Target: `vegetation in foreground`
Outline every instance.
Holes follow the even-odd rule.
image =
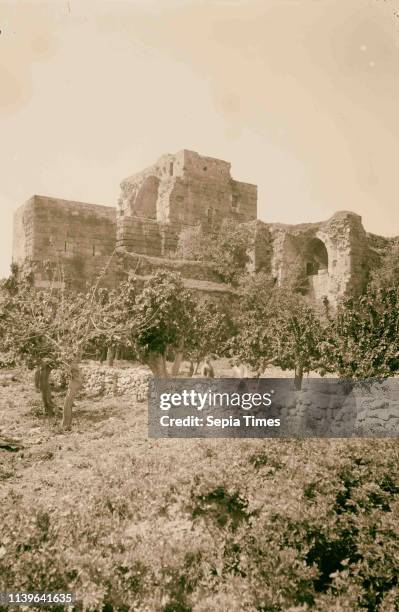
[[[274,612],[282,610],[399,610],[398,575],[399,558],[398,449],[396,440],[201,440],[147,440],[146,407],[121,400],[78,401],[80,363],[87,355],[101,357],[105,349],[121,348],[149,366],[157,377],[168,375],[167,361],[173,360],[172,375],[178,374],[183,356],[195,362],[211,352],[230,357],[253,368],[259,374],[267,365],[294,370],[298,389],[306,371],[333,372],[344,378],[387,377],[399,372],[399,327],[398,252],[391,252],[364,295],[341,303],[337,313],[326,312],[321,317],[294,287],[276,287],[269,276],[244,277],[245,253],[238,238],[225,270],[235,273],[225,278],[234,288],[229,305],[196,300],[177,275],[161,271],[142,285],[133,276],[112,293],[94,285],[85,296],[56,291],[40,293],[15,271],[0,287],[0,335],[3,373],[12,362],[36,370],[36,382],[43,403],[21,371],[0,390],[1,432],[21,438],[23,445],[1,450],[0,590],[76,590],[79,610],[127,610],[175,612],[216,610]],[[68,387],[63,403],[63,428],[54,421],[56,406],[49,382],[52,368],[64,371]],[[77,403],[72,432],[72,404]]]
[[[146,404],[131,405],[126,399],[103,399],[96,401],[80,400],[76,406],[74,431],[68,433],[41,415],[39,395],[32,395],[31,381],[16,373],[21,380],[0,388],[2,427],[25,442],[22,453],[0,452],[1,504],[0,539],[0,590],[70,590],[78,593],[78,610],[200,611],[217,610],[277,611],[282,610],[398,610],[399,507],[398,446],[395,440],[147,440]]]

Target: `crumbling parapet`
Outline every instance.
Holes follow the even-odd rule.
[[[361,293],[367,279],[367,266],[368,246],[365,232],[359,215],[349,212],[343,211],[335,214],[326,222],[299,225],[265,224],[270,236],[271,248],[267,242],[262,248],[255,248],[255,270],[266,266],[265,251],[271,253],[270,264],[271,273],[279,285],[294,286],[316,302],[325,302],[335,307],[340,299],[347,295]],[[262,266],[258,265],[263,257]]]
[[[367,278],[367,269],[368,249],[365,230],[362,225],[360,216],[354,213],[343,211],[335,214],[326,222],[321,225],[317,235],[325,244],[328,255],[328,280],[326,284],[327,292],[326,296],[331,303],[335,303],[340,298],[349,294],[359,294],[364,288]],[[313,282],[314,299],[320,299],[321,286]]]

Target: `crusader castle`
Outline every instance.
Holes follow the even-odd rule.
[[[180,270],[188,286],[210,293],[227,291],[210,264],[173,258],[180,234],[186,227],[218,228],[223,219],[230,218],[244,224],[248,231],[248,251],[253,271],[267,270],[281,283],[295,273],[303,276],[306,294],[316,301],[328,300],[332,304],[348,293],[356,293],[364,286],[369,267],[378,257],[378,251],[385,247],[389,240],[365,233],[359,215],[349,212],[338,212],[325,222],[296,225],[271,224],[257,220],[257,186],[232,179],[228,162],[184,150],[174,155],[168,154],[161,157],[156,164],[122,181],[120,197],[116,208],[39,196],[34,196],[17,210],[14,221],[13,262],[21,266],[27,263],[33,268],[36,287],[49,287],[49,269],[61,262],[68,282],[80,289],[108,264],[106,282],[111,286],[116,284],[131,270],[144,277],[161,268]]]

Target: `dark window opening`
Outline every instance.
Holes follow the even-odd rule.
[[[64,243],[64,252],[67,252],[67,245],[68,247],[66,240]]]
[[[169,172],[170,176],[173,176],[173,171],[174,167],[173,162],[170,162],[169,168]]]
[[[328,253],[325,245],[322,241],[317,238],[313,238],[308,245],[306,252],[307,253],[306,260],[306,274],[309,276],[317,275],[321,271],[328,271]]]
[[[306,267],[306,273],[308,276],[317,274],[318,271],[317,266],[315,263],[316,262],[307,262]]]
[[[93,245],[92,249],[92,253],[94,257],[95,255],[95,245]]]
[[[207,171],[207,166],[204,166],[203,169],[203,171]]]

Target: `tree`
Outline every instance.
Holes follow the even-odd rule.
[[[72,407],[81,383],[80,363],[87,348],[97,342],[120,343],[133,348],[139,356],[152,370],[155,375],[167,377],[166,360],[167,350],[176,353],[183,351],[194,310],[194,303],[190,293],[184,286],[179,274],[167,272],[159,272],[145,282],[132,275],[114,292],[100,288],[100,282],[106,268],[96,282],[86,293],[73,293],[65,287],[58,289],[59,283],[54,283],[47,291],[40,291],[34,288],[28,277],[14,275],[3,285],[0,309],[0,334],[7,349],[29,368],[40,367],[43,374],[41,385],[44,406],[46,415],[53,415],[53,405],[49,389],[49,376],[53,368],[63,369],[69,382],[63,408],[63,427],[70,429],[72,421]]]
[[[156,377],[168,377],[166,362],[167,352],[171,351],[178,358],[184,351],[185,343],[188,336],[194,309],[194,302],[191,294],[184,286],[180,274],[167,271],[159,271],[149,279],[145,281],[142,291],[135,296],[131,310],[127,315],[125,323],[130,327],[130,336],[131,342],[142,361],[148,365]]]
[[[72,292],[61,282],[53,283],[46,292],[38,290],[32,284],[31,274],[19,274],[14,270],[11,276],[2,286],[2,300],[0,306],[0,333],[7,350],[30,369],[36,368],[40,375],[35,378],[41,389],[45,414],[51,417],[54,413],[54,407],[50,392],[49,379],[51,370],[55,368],[63,369],[69,382],[63,408],[63,428],[70,429],[72,421],[72,408],[74,400],[82,382],[79,365],[86,347],[93,337],[104,332],[107,311],[112,313],[113,305],[109,301],[105,304],[99,297],[99,284],[106,271],[106,267],[93,286],[85,293]]]
[[[276,365],[284,370],[291,369],[295,371],[295,387],[300,390],[304,373],[320,367],[320,346],[323,336],[322,324],[310,304],[302,296],[277,287],[269,276],[260,274],[255,276],[241,292],[240,306],[237,321],[238,332],[231,342],[231,352],[241,361],[253,368],[259,375],[269,365]]]
[[[349,297],[340,304],[335,318],[330,320],[326,333],[326,338],[321,347],[325,367],[330,371],[336,371],[341,377],[352,379],[385,378],[391,376],[399,371],[399,287],[377,288],[369,287],[367,294],[357,297]]]
[[[320,369],[321,361],[321,346],[324,332],[322,324],[311,305],[300,295],[285,291],[276,290],[273,302],[273,315],[270,320],[269,331],[271,339],[272,363],[284,370],[294,370],[295,378],[295,389],[300,390],[302,385],[303,375],[311,371]]]
[[[127,280],[122,283],[117,289],[101,288],[98,290],[96,299],[99,303],[102,310],[102,323],[100,328],[94,329],[85,351],[85,356],[90,356],[100,359],[101,362],[107,359],[107,364],[112,366],[117,353],[122,348],[126,348],[129,344],[129,334],[126,325],[126,321],[129,316],[136,295],[138,290],[138,285],[134,277],[130,276]]]
[[[240,287],[235,309],[234,322],[236,332],[229,341],[229,354],[239,362],[247,364],[259,374],[270,364],[273,356],[272,345],[269,330],[270,317],[273,311],[272,305],[275,288],[273,281],[269,275],[261,273],[247,277]]]
[[[167,358],[174,361],[170,374],[177,377],[183,356],[199,362],[207,353],[221,351],[231,332],[231,322],[226,305],[207,297],[192,293],[185,288],[180,274],[161,270],[144,282],[133,274],[118,287],[118,297],[112,312],[108,312],[104,320],[105,329],[97,341],[101,343],[116,343],[134,351],[140,360],[150,367],[155,376],[169,377],[166,364]]]
[[[57,309],[53,294],[45,294],[33,290],[31,274],[19,274],[17,268],[13,267],[10,277],[1,283],[0,328],[0,333],[3,347],[13,359],[21,360],[29,369],[36,369],[35,378],[36,388],[41,391],[44,410],[45,414],[51,417],[54,413],[54,406],[51,394],[49,382],[51,370],[58,366],[58,361],[53,351],[53,341],[48,333],[40,333],[39,328],[49,330]]]
[[[190,323],[190,330],[186,340],[184,355],[192,362],[196,362],[196,367],[194,371],[196,372],[199,364],[207,354],[216,354],[222,357],[226,352],[226,348],[229,340],[233,333],[233,324],[227,304],[220,300],[216,301],[208,297],[199,297],[196,303]]]

